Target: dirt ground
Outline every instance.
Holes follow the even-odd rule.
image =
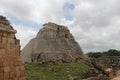
[[[120,76],[118,77],[116,77],[110,80],[120,80]]]

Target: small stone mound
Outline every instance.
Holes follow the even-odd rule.
[[[12,26],[10,24],[8,20],[6,20],[6,18],[2,16],[0,16],[0,80],[26,80],[25,71],[22,61],[21,57],[20,56],[20,46],[19,42],[20,42],[15,36],[16,30],[14,30]]]
[[[74,38],[70,32],[67,27],[60,25],[58,25],[54,23],[49,22],[49,23],[44,24],[42,29],[40,30],[35,38],[31,39],[29,43],[25,46],[21,52],[21,54],[23,61],[27,63],[43,61],[60,60],[62,61],[69,62],[75,61],[76,59],[81,57],[83,54],[82,50],[78,44],[74,39]]]

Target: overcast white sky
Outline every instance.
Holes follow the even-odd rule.
[[[39,30],[40,29],[41,29],[43,24],[47,22],[54,22],[58,24],[67,25],[70,30],[70,31],[74,36],[76,40],[80,45],[82,48],[84,52],[97,51],[103,51],[111,49],[115,49],[120,50],[120,4],[120,0],[0,0],[0,15],[3,15],[7,17],[10,21],[12,26],[18,31],[16,35],[19,40],[20,38],[22,48],[26,45],[31,38],[35,37],[35,36]]]

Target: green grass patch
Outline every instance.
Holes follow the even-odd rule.
[[[82,62],[67,63],[62,63],[63,62],[59,63],[55,63],[57,64],[51,63],[44,64],[34,63],[25,65],[25,67],[27,71],[27,79],[30,80],[68,80],[68,77],[69,75],[73,77],[76,77],[77,80],[80,80],[82,77],[82,73],[90,68],[90,67],[85,64]]]

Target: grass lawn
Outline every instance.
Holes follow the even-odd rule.
[[[26,64],[25,67],[27,71],[27,80],[68,80],[68,76],[70,76],[74,77],[78,80],[81,80],[83,72],[89,69],[90,67],[88,66],[82,62],[65,63],[64,63],[60,62],[61,63],[52,63],[42,64],[38,63]]]

